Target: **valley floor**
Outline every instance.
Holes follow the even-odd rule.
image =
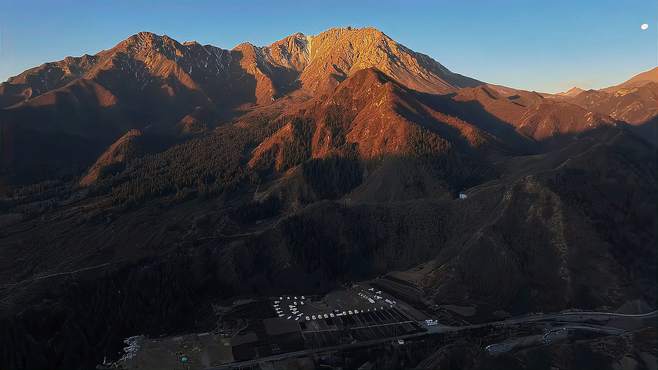
[[[155,338],[140,336],[127,339],[123,357],[117,362],[101,365],[100,368],[210,370],[251,368],[278,369],[293,365],[299,369],[312,369],[322,364],[323,368],[342,368],[350,363],[358,362],[360,353],[381,349],[407,355],[411,361],[405,368],[426,368],[417,366],[431,361],[434,352],[427,357],[427,347],[446,348],[465,339],[476,343],[485,361],[496,361],[526,351],[579,341],[597,341],[602,339],[631,335],[648,330],[655,330],[658,311],[639,313],[594,312],[575,310],[549,314],[540,313],[511,317],[504,320],[475,324],[447,325],[442,320],[456,322],[445,317],[446,310],[410,304],[388,292],[382,292],[384,278],[352,285],[321,296],[284,295],[267,299],[254,299],[238,301],[227,307],[217,306],[215,310],[218,320],[217,328],[210,332]],[[655,359],[656,354],[645,353],[645,359]],[[361,365],[366,365],[373,360],[368,359]]]

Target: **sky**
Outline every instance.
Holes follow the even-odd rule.
[[[111,48],[120,41],[140,31],[166,34],[179,41],[194,40],[224,48],[231,48],[246,40],[256,45],[265,45],[296,32],[313,35],[332,27],[373,26],[409,48],[429,55],[453,71],[488,82],[523,89],[547,92],[564,91],[575,85],[584,88],[601,88],[622,82],[633,75],[658,66],[658,0],[496,0],[372,1],[368,0],[294,1],[285,0],[249,1],[161,0],[157,1],[121,0],[0,0],[0,81],[43,63]],[[649,30],[640,30],[643,23],[649,24]]]

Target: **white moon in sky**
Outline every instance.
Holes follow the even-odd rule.
[[[647,30],[649,27],[650,26],[646,23],[642,24],[640,28],[643,30]]]

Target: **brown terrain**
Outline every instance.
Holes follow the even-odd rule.
[[[614,87],[552,95],[490,84],[456,74],[427,56],[408,49],[376,29],[341,28],[310,36],[297,33],[263,48],[246,43],[227,50],[143,32],[93,56],[71,58],[30,69],[0,85],[0,368],[91,368],[120,350],[122,338],[137,334],[160,335],[207,328],[210,304],[218,300],[282,292],[323,293],[345,282],[367,279],[396,271],[435,304],[477,306],[480,316],[555,311],[571,308],[613,310],[634,299],[656,306],[656,198],[658,190],[655,133],[658,111],[658,80],[655,68]],[[544,352],[568,354],[565,361],[581,361],[574,349],[553,346]],[[509,361],[529,363],[523,353]]]

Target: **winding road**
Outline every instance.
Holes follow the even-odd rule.
[[[411,339],[425,336],[470,330],[486,327],[503,327],[533,322],[548,322],[565,323],[564,328],[592,331],[610,335],[619,335],[625,333],[625,329],[587,323],[589,321],[602,321],[614,319],[626,319],[639,320],[652,319],[658,317],[658,309],[650,312],[641,314],[628,314],[609,312],[579,311],[530,315],[499,321],[481,324],[461,326],[446,326],[440,325],[428,326],[422,321],[417,323],[428,331],[400,336],[394,338],[390,337],[341,345],[302,350],[274,355],[251,360],[230,363],[215,367],[205,368],[210,370],[236,369],[253,366],[261,363],[282,360],[288,358],[300,357],[314,354],[341,351],[373,346],[389,342],[394,339]],[[581,324],[574,326],[573,322]]]

